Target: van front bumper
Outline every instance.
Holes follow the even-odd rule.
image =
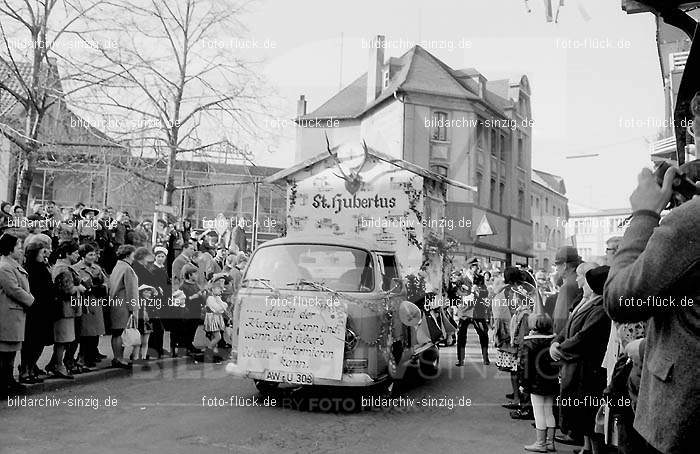
[[[349,387],[366,387],[378,384],[386,380],[389,375],[383,375],[374,379],[369,375],[365,373],[344,373],[340,380],[321,378],[314,378],[312,386],[326,386]],[[265,373],[261,371],[248,371],[239,369],[236,363],[230,362],[226,365],[226,372],[232,376],[257,380],[264,380]],[[302,386],[293,384],[290,386]],[[284,385],[291,385],[286,383]]]

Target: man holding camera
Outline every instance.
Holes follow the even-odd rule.
[[[679,200],[673,183],[680,173],[678,167],[671,167],[666,172],[661,186],[650,169],[644,169],[639,176],[638,186],[631,195],[632,219],[612,262],[604,293],[606,310],[613,320],[620,322],[634,322],[648,320],[640,390],[635,412],[634,428],[642,438],[632,452],[637,453],[661,453],[670,454],[697,452],[700,447],[700,432],[698,428],[698,416],[700,412],[700,197],[688,197],[661,220],[660,213],[672,198]],[[682,167],[691,169],[690,181],[698,181],[697,160]]]

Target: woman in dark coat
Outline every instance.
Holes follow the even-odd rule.
[[[22,343],[24,339],[26,314],[27,309],[34,303],[34,298],[30,292],[27,273],[20,264],[23,257],[22,240],[10,234],[5,233],[0,238],[0,393],[0,399],[10,394],[20,393],[24,391],[24,386],[16,382],[13,375],[13,371],[16,352],[21,350]]]
[[[575,307],[568,319],[564,329],[555,339],[550,348],[550,354],[553,359],[562,363],[560,374],[560,425],[563,432],[572,431],[582,434],[587,442],[584,449],[590,446],[594,454],[603,453],[605,448],[601,435],[595,433],[595,418],[606,383],[606,371],[601,365],[606,350],[611,321],[604,310],[602,294],[609,267],[603,266],[586,271],[585,275],[583,300]],[[574,404],[578,398],[578,405]]]
[[[27,312],[27,318],[25,328],[25,340],[22,346],[20,372],[20,382],[29,384],[43,381],[38,377],[45,372],[38,368],[37,362],[45,347],[53,344],[53,314],[54,290],[48,260],[51,250],[44,244],[38,242],[27,244],[25,251],[25,268],[28,274],[28,280],[31,294],[35,297],[34,303]]]

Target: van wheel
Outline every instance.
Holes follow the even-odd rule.
[[[254,383],[259,392],[263,394],[268,394],[273,392],[277,390],[279,386],[279,382],[274,382],[262,380],[254,380]]]
[[[440,370],[439,365],[439,351],[436,349],[429,349],[422,353],[419,359],[419,368],[421,377],[430,379],[435,378],[439,375]]]

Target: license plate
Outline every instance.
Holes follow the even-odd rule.
[[[307,373],[290,372],[278,371],[266,371],[264,376],[264,380],[285,383],[308,385],[313,385],[313,374]]]

